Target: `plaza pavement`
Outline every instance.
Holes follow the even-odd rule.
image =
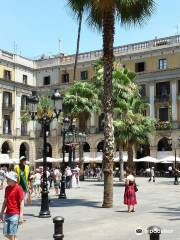
[[[149,236],[145,233],[148,226],[155,225],[159,225],[162,229],[164,233],[160,236],[162,240],[180,240],[180,185],[177,186],[173,185],[173,179],[157,178],[155,183],[149,183],[147,178],[137,178],[136,180],[139,190],[137,194],[138,205],[137,205],[135,213],[127,213],[126,208],[123,204],[123,197],[124,187],[115,180],[114,187],[114,207],[111,209],[101,209],[103,193],[103,182],[81,182],[81,188],[66,190],[68,199],[64,200],[58,200],[51,192],[50,196],[51,200],[50,207],[52,218],[45,219],[38,218],[38,214],[40,209],[40,200],[34,198],[32,205],[25,207],[25,223],[19,227],[18,240],[52,240],[54,229],[52,217],[58,216],[62,216],[65,218],[64,229],[65,240],[149,240]],[[139,227],[143,229],[144,233],[139,236],[135,234],[135,230]],[[0,239],[4,239],[2,233],[2,224],[0,224]],[[0,191],[0,203],[2,203],[3,197],[3,191]]]

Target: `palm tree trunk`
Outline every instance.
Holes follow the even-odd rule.
[[[132,171],[134,170],[133,161],[133,145],[130,143],[128,143],[128,169]]]
[[[120,174],[119,181],[122,181],[124,178],[124,168],[123,155],[122,146],[120,143],[119,148],[119,162]]]
[[[104,70],[104,100],[103,104],[104,112],[104,142],[103,161],[104,183],[104,195],[102,207],[109,208],[113,207],[113,169],[114,147],[114,130],[113,126],[112,103],[112,81],[113,61],[114,57],[113,54],[114,32],[115,19],[114,12],[114,8],[110,8],[104,13],[103,22],[103,50],[104,56],[103,54]]]
[[[76,51],[75,62],[74,66],[73,81],[77,80],[76,79],[76,74],[78,59],[79,52],[80,40],[81,29],[82,23],[82,15],[83,11],[80,11],[79,16],[79,25],[78,30],[77,45]]]

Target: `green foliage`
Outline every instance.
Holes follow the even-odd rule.
[[[31,117],[29,113],[30,112],[26,112],[20,117],[22,118],[20,118],[22,123],[29,123],[27,122],[31,121]]]
[[[144,22],[151,16],[155,8],[155,2],[152,0],[137,0],[139,1],[131,0],[115,0],[117,1],[111,0],[107,1],[103,0],[67,0],[68,6],[72,11],[75,16],[75,17],[79,18],[79,14],[83,9],[87,16],[86,20],[91,27],[91,28],[94,27],[99,30],[102,30],[103,24],[103,20],[105,13],[108,13],[112,8],[112,12],[113,11],[117,21],[119,21],[122,25],[139,24],[141,25]]]
[[[83,113],[87,115],[89,117],[91,112],[98,112],[101,104],[98,98],[97,91],[92,84],[90,84],[86,82],[76,81],[68,90],[63,100],[63,110],[64,114],[69,116],[71,119],[74,118],[79,118],[79,116]]]

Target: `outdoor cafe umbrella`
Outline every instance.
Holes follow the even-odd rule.
[[[134,162],[143,162],[154,163],[158,163],[161,161],[157,159],[150,156],[147,156],[142,158],[136,159],[135,158]]]
[[[50,158],[52,157],[47,157],[46,160],[49,164],[50,163],[60,162],[60,159]],[[34,161],[37,163],[42,163],[43,162],[43,158],[41,158]]]

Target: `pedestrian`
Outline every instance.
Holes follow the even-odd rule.
[[[77,187],[80,187],[80,179],[79,181],[80,173],[80,169],[78,165],[76,165],[75,169],[76,173],[75,177],[76,175],[76,181]]]
[[[155,181],[155,174],[154,167],[151,167],[150,170],[150,175],[149,182],[151,182],[152,178],[154,183]]]
[[[33,188],[34,188],[35,197],[40,197],[41,182],[41,177],[40,170],[38,169],[36,169],[36,171],[34,175],[34,184]]]
[[[168,167],[169,175],[169,177],[172,177],[172,171],[173,169],[171,165]]]
[[[55,195],[59,195],[60,184],[62,176],[60,169],[56,168],[54,171],[54,177],[55,175],[54,182]]]
[[[71,169],[68,165],[65,171],[66,181],[66,188],[69,188],[67,189],[71,188],[72,173]]]
[[[135,207],[134,207],[137,203],[135,189],[135,179],[132,173],[132,171],[128,170],[127,171],[127,176],[125,180],[125,184],[124,199],[124,204],[128,206],[128,210],[129,214],[131,212],[135,212]]]
[[[18,225],[23,223],[23,215],[24,201],[24,197],[22,188],[18,185],[17,180],[18,182],[18,174],[12,171],[6,174],[7,184],[8,185],[5,190],[5,194],[4,201],[2,205],[1,213],[0,214],[0,218],[4,223],[3,229],[3,233],[6,238],[10,240],[15,240],[17,235]]]
[[[1,166],[0,171],[0,189],[4,189],[3,188],[5,177],[5,172],[3,168]]]
[[[18,175],[18,184],[22,187],[24,194],[24,200],[27,201],[28,201],[29,190],[30,174],[29,167],[30,166],[26,165],[26,160],[27,160],[25,156],[21,156],[20,158],[20,162],[19,165],[15,166],[15,171]]]

